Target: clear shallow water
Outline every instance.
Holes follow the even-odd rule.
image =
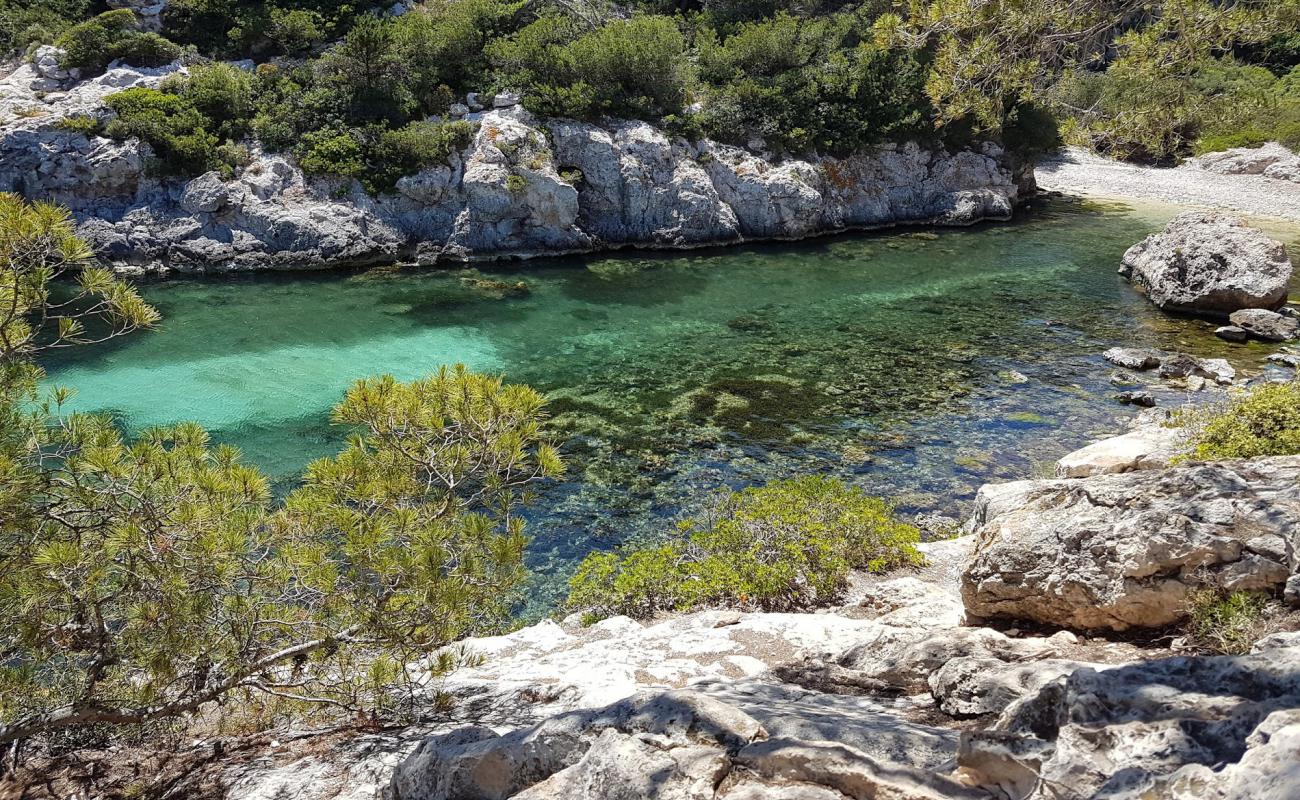
[[[328,411],[352,379],[384,372],[409,380],[453,361],[532,385],[550,394],[553,433],[565,442],[569,479],[547,492],[531,516],[537,608],[555,599],[565,572],[590,549],[655,534],[714,490],[809,471],[830,471],[896,500],[904,511],[938,510],[955,515],[983,481],[1031,477],[1060,456],[1134,412],[1114,403],[1102,351],[1115,344],[1148,345],[1239,358],[1252,350],[1218,343],[1208,324],[1160,316],[1114,273],[1123,249],[1164,223],[1176,210],[1050,201],[1008,225],[839,237],[788,245],[761,245],[682,253],[557,259],[476,271],[393,269],[347,274],[242,277],[146,283],[142,291],[165,315],[160,330],[73,352],[49,365],[52,381],[76,388],[78,409],[110,411],[129,429],[195,419],[287,487],[309,460],[335,452],[344,433],[328,424]],[[500,297],[472,286],[474,277],[527,282],[527,295]]]

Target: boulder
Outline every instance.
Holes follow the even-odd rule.
[[[180,201],[180,207],[191,214],[214,213],[223,208],[229,201],[229,191],[219,172],[211,171],[191,180],[184,188]]]
[[[1279,589],[1296,569],[1300,542],[1300,456],[1190,465],[1066,480],[1026,481],[980,489],[972,525],[979,533],[974,558],[962,576],[962,593],[969,618],[1018,619],[1077,629],[1160,627],[1180,621],[1186,614],[1186,597],[1193,588],[1208,585],[1231,589]],[[1251,544],[1260,536],[1279,544],[1273,551]]]
[[[1193,168],[1224,175],[1262,175],[1279,179],[1292,179],[1291,174],[1300,174],[1300,156],[1277,142],[1270,142],[1257,147],[1241,147],[1208,154],[1189,160],[1187,165]]]
[[[1245,331],[1250,335],[1266,341],[1282,342],[1300,338],[1300,319],[1263,309],[1242,309],[1232,313],[1229,318],[1232,324]]]
[[[1103,354],[1103,358],[1116,365],[1124,368],[1142,371],[1152,369],[1160,366],[1162,357],[1160,352],[1149,348],[1129,348],[1117,347],[1106,350]]]
[[[1090,444],[1063,457],[1056,464],[1056,476],[1063,478],[1076,478],[1104,474],[1129,472],[1137,470],[1162,468],[1168,466],[1170,459],[1177,453],[1185,434],[1181,430],[1160,425],[1144,425],[1123,435],[1112,437]]]
[[[1242,308],[1275,308],[1284,302],[1292,272],[1291,262],[1283,245],[1234,217],[1217,212],[1187,212],[1175,217],[1162,232],[1147,237],[1124,253],[1120,272],[1146,293],[1150,300],[1163,310],[1223,317]]]

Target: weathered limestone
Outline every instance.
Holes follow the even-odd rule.
[[[1276,308],[1285,300],[1292,267],[1284,246],[1234,217],[1217,212],[1186,212],[1175,217],[1162,232],[1152,235],[1130,248],[1124,255],[1120,272],[1146,293],[1150,300],[1164,310],[1212,315],[1222,317],[1244,308]]]
[[[1008,707],[992,730],[964,735],[959,760],[968,778],[1013,800],[1160,797],[1203,798],[1294,797],[1295,748],[1300,741],[1300,722],[1294,709],[1300,704],[1300,649],[1292,646],[1239,657],[1177,657],[1101,669],[1081,668]]]
[[[978,537],[974,559],[963,574],[962,592],[969,617],[1014,618],[1079,629],[1161,627],[1183,619],[1187,592],[1205,584],[1230,590],[1280,588],[1296,570],[1300,541],[1300,456],[1191,465],[1070,480],[1024,481],[981,489],[974,521]]]

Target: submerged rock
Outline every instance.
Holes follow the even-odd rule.
[[[1190,465],[1069,480],[1024,481],[981,489],[977,502],[978,539],[975,556],[962,577],[962,594],[969,617],[1012,618],[1078,629],[1161,627],[1185,618],[1189,591],[1205,585],[1231,589],[1279,589],[1296,569],[1300,542],[1300,456]],[[1262,546],[1272,541],[1282,549]]]
[[[1284,302],[1293,268],[1284,246],[1235,217],[1216,212],[1186,212],[1175,217],[1162,232],[1147,237],[1124,253],[1120,272],[1146,293],[1150,300],[1164,310],[1224,317],[1237,310],[1248,308],[1275,308]]]

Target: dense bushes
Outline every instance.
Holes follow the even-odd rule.
[[[576,21],[557,15],[547,15],[491,46],[489,56],[498,70],[497,83],[523,91],[527,108],[545,115],[589,119],[607,115],[641,118],[654,118],[679,112],[685,102],[687,87],[685,40],[672,19],[656,16],[641,16],[626,20],[615,20],[595,30],[583,33]]]
[[[728,494],[708,515],[683,523],[675,536],[662,544],[635,549],[622,554],[594,552],[583,561],[570,583],[569,605],[598,617],[620,614],[646,618],[660,611],[718,605],[781,609],[804,608],[833,601],[844,588],[850,569],[879,571],[923,561],[914,544],[920,539],[917,529],[895,519],[888,504],[833,479],[812,475]]]
[[[144,88],[132,88],[108,97],[107,104],[118,115],[106,126],[105,133],[110,137],[120,139],[136,137],[149,144],[156,158],[155,173],[163,175],[195,175],[220,166],[217,150],[222,141],[208,129],[214,124],[185,98],[168,92]]]
[[[1300,382],[1268,384],[1256,389],[1222,409],[1202,417],[1194,417],[1189,423],[1192,433],[1192,457],[1202,460],[1300,454]]]
[[[91,15],[99,4],[94,0],[0,0],[0,58],[24,50],[29,44],[51,42],[67,28]]]
[[[89,74],[101,73],[110,62],[120,58],[135,66],[153,67],[169,63],[180,55],[180,47],[155,33],[143,32],[136,29],[134,13],[126,8],[110,11],[68,28],[57,40],[57,45],[66,51],[62,66],[80,69]]]
[[[719,140],[743,144],[756,135],[778,151],[800,153],[814,150],[844,153],[878,141],[925,136],[932,115],[924,91],[926,69],[914,53],[903,49],[883,49],[871,43],[871,19],[856,12],[815,19],[801,19],[782,12],[772,19],[744,24],[721,40],[709,29],[698,36],[701,78],[705,86],[705,106],[701,120],[705,133]]]

